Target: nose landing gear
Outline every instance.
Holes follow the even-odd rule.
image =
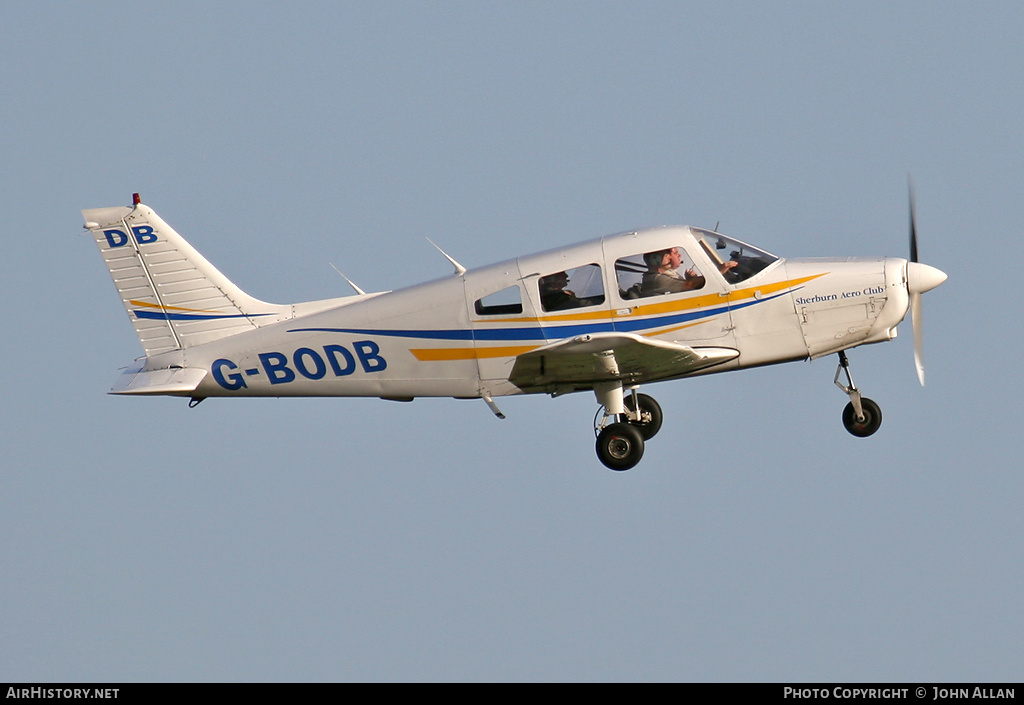
[[[857,437],[866,437],[875,433],[881,425],[882,417],[880,407],[872,400],[861,395],[860,391],[856,388],[849,370],[849,362],[844,351],[839,351],[839,365],[834,380],[835,385],[850,397],[850,401],[843,410],[842,418],[844,426],[848,432]],[[844,372],[847,380],[847,385],[840,383],[839,378]]]

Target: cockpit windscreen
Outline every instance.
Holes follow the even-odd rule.
[[[774,255],[718,233],[698,228],[691,228],[702,248],[715,264],[730,284],[742,282],[760,272],[779,259]]]

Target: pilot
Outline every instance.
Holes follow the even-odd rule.
[[[561,271],[538,279],[542,305],[545,311],[553,311],[579,307],[584,304],[571,290],[564,289],[568,284],[569,278],[567,272]]]
[[[667,249],[647,253],[642,257],[649,270],[642,276],[641,287],[641,296],[649,296],[661,294],[681,292],[703,288],[706,279],[693,268],[686,269],[681,275],[678,270],[682,264],[682,255],[677,247]]]
[[[705,278],[699,274],[695,268],[689,268],[681,275],[678,270],[682,264],[682,254],[677,246],[669,249],[646,253],[644,259],[649,271],[644,274],[641,285],[641,296],[647,296],[701,289],[705,284]],[[735,261],[726,261],[717,267],[723,276],[739,264]]]

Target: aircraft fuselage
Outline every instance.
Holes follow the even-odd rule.
[[[342,304],[317,313],[281,321],[215,341],[148,357],[145,369],[202,368],[210,373],[189,396],[363,396],[403,399],[430,396],[459,397],[500,396],[528,392],[565,393],[587,385],[517,386],[510,378],[517,357],[553,342],[598,333],[626,333],[682,345],[735,349],[739,356],[713,367],[633,381],[640,383],[817,357],[857,345],[890,340],[907,311],[904,259],[775,260],[743,280],[732,284],[688,227],[630,232],[483,267],[395,291],[340,299]],[[632,298],[618,272],[628,258],[673,247],[685,248],[688,263],[704,280],[698,289]],[[546,306],[540,280],[554,273],[588,268],[590,295],[585,304],[563,309]]]

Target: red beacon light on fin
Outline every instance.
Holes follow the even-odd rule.
[[[133,205],[137,206],[140,205],[141,201],[140,194],[138,193],[134,193],[133,196]]]

